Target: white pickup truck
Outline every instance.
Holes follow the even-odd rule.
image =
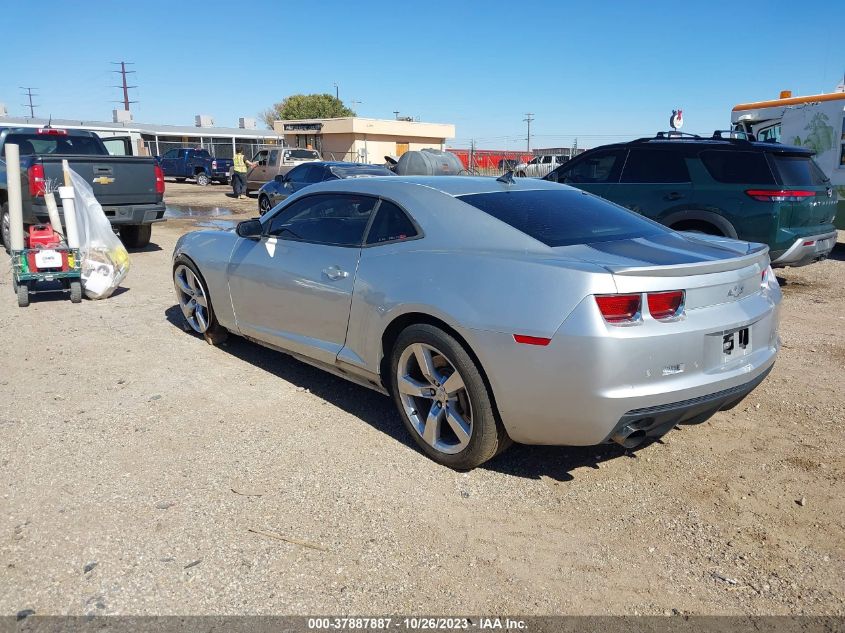
[[[323,160],[317,150],[300,148],[281,147],[263,149],[257,152],[250,160],[256,165],[247,172],[247,192],[257,190],[266,183],[272,180],[278,175],[284,175],[296,166],[304,163]]]

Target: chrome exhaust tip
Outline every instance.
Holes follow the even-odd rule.
[[[646,432],[641,429],[637,429],[630,425],[626,425],[613,434],[610,439],[628,449],[634,448],[643,442],[646,438]]]

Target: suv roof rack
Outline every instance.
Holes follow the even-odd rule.
[[[712,135],[712,139],[717,140],[725,140],[743,142],[750,142],[756,140],[754,135],[741,130],[715,130]]]
[[[642,137],[631,142],[634,143],[643,143],[655,140],[689,139],[702,140],[701,136],[694,134],[675,131],[658,131],[654,137]]]

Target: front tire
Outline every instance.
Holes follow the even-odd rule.
[[[408,327],[399,335],[391,354],[392,394],[406,428],[424,453],[436,462],[457,470],[468,470],[479,466],[506,448],[510,442],[493,406],[491,394],[476,364],[461,344],[451,335],[432,325],[421,324]]]
[[[259,212],[262,216],[268,212],[271,208],[270,200],[268,196],[262,194],[259,198],[258,204],[259,208]]]
[[[199,271],[193,262],[185,257],[181,256],[176,259],[173,272],[174,286],[178,303],[188,327],[196,333],[204,337],[207,343],[214,345],[222,344],[228,337],[228,331],[219,324],[214,313],[206,284]]]
[[[131,225],[121,226],[119,230],[120,238],[126,248],[142,248],[147,246],[150,242],[152,224],[144,225]]]
[[[196,184],[203,187],[208,185],[210,181],[209,176],[205,172],[201,172],[197,174],[196,173],[195,178]]]

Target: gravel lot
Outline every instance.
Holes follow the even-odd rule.
[[[170,255],[178,235],[194,226],[183,219],[154,227],[152,246],[134,254],[125,287],[109,300],[74,305],[63,299],[36,298],[28,309],[16,308],[7,260],[0,270],[0,615],[32,608],[37,614],[310,614],[317,613],[712,614],[845,614],[844,444],[845,312],[845,232],[831,260],[805,268],[781,271],[785,296],[781,334],[785,345],[772,375],[738,407],[698,426],[687,426],[632,454],[618,447],[556,448],[518,446],[472,473],[457,473],[435,465],[412,447],[389,399],[237,338],[218,349],[182,331],[170,279]],[[169,204],[236,207],[244,217],[255,214],[257,202],[228,199],[228,188],[168,184]]]

